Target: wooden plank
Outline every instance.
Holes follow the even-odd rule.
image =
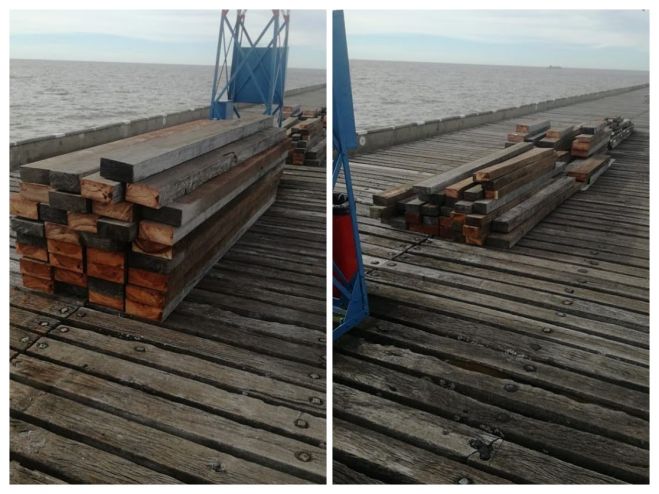
[[[125,269],[123,267],[111,266],[91,262],[88,258],[86,266],[87,267],[86,271],[89,276],[121,284],[125,283],[126,275]]]
[[[189,193],[208,181],[228,171],[235,166],[281,143],[284,135],[282,129],[268,129],[229,145],[208,153],[152,176],[145,180],[127,185],[126,200],[134,203],[153,208],[160,208]]]
[[[165,218],[166,222],[144,219],[139,224],[138,238],[165,245],[173,245],[181,240],[206,220],[263,177],[267,177],[281,173],[283,166],[283,156],[280,146],[271,153],[253,158],[208,182],[190,194],[165,207],[150,214],[145,211],[143,217]],[[170,223],[180,223],[179,227],[173,227]]]
[[[509,203],[538,189],[551,179],[554,174],[553,169],[551,171],[541,176],[499,199],[485,199],[473,202],[472,209],[474,213],[481,214],[488,214]]]
[[[82,260],[84,258],[84,254],[83,247],[77,244],[73,243],[60,241],[56,240],[48,239],[47,244],[48,252],[62,255]]]
[[[32,201],[25,198],[19,193],[12,192],[14,193],[10,193],[10,214],[28,219],[37,220],[39,219],[38,206],[38,202]]]
[[[181,483],[172,477],[141,466],[121,457],[51,432],[36,425],[12,418],[10,422],[10,450],[11,454],[34,461],[38,464],[44,465],[49,471],[60,472],[73,482],[77,483],[98,484],[177,484]],[[73,450],[79,458],[85,458],[85,461],[71,461],[71,454]]]
[[[568,192],[573,188],[574,180],[568,177],[560,177],[539,191],[528,199],[493,220],[492,225],[493,230],[499,232],[509,232],[518,226],[532,215],[539,208],[545,204],[550,203],[555,207],[566,199],[574,191]]]
[[[170,292],[166,299],[166,303],[160,315],[150,310],[147,315],[155,317],[141,316],[150,319],[164,320],[176,307],[212,266],[229,250],[274,201],[274,195],[277,191],[273,191],[271,198],[261,205],[246,223],[234,225],[225,235],[219,236],[219,241],[213,244],[212,250],[189,267],[185,265],[186,270],[179,270],[170,282]],[[138,309],[145,313],[147,313],[141,305]],[[261,191],[260,196],[267,195]]]
[[[48,280],[52,280],[53,278],[52,266],[46,262],[32,259],[25,257],[20,259],[20,270],[21,274],[43,279]]]
[[[499,199],[523,187],[535,179],[544,175],[549,172],[555,172],[555,157],[550,157],[547,159],[538,163],[530,169],[526,169],[526,173],[511,182],[501,186],[497,189],[485,191],[485,197],[488,199]]]
[[[476,429],[452,420],[356,390],[336,383],[334,387],[335,400],[343,418],[367,425],[371,428],[386,428],[389,435],[402,435],[415,446],[432,450],[449,457],[466,458],[468,464],[478,467],[482,467],[504,478],[510,478],[522,483],[554,484],[563,482],[567,479],[574,483],[610,483],[614,481],[611,477],[559,460],[536,450],[518,445],[511,441],[504,441],[501,437],[483,430]],[[372,406],[366,405],[370,401]]]
[[[46,293],[53,293],[54,287],[53,280],[47,280],[27,275],[22,275],[23,286],[30,289],[40,291]]]
[[[68,225],[67,226],[54,223],[47,222],[44,224],[45,230],[45,239],[54,240],[81,245],[80,234]]]
[[[270,175],[261,179],[212,216],[205,221],[206,228],[202,225],[181,241],[172,246],[146,241],[138,238],[133,242],[132,251],[129,257],[129,266],[145,269],[165,274],[170,273],[183,261],[187,253],[198,258],[198,253],[207,251],[209,245],[215,244],[220,237],[237,226],[246,224],[254,219],[254,211],[266,211],[266,200],[269,208],[274,199],[272,188],[276,186],[278,175]]]
[[[535,171],[539,168],[545,167],[549,163],[555,166],[556,156],[548,156],[540,160],[533,162],[495,179],[484,182],[485,190],[498,190],[511,183],[516,181],[525,176],[527,176]]]
[[[134,241],[137,236],[138,226],[138,222],[128,222],[102,217],[97,220],[97,232],[100,236],[113,239],[114,240],[126,243]]]
[[[18,241],[16,243],[16,252],[20,255],[32,259],[48,262],[49,258],[49,255],[46,247],[35,245],[22,243]]]
[[[207,119],[202,119],[141,134],[135,136],[64,154],[20,166],[20,176],[22,181],[44,184],[50,184],[56,189],[69,192],[80,193],[80,179],[98,171],[102,155],[116,149],[126,149],[136,144],[189,130],[207,126],[213,124]]]
[[[464,190],[463,195],[464,200],[473,202],[473,201],[483,199],[483,188],[481,184],[477,184],[472,187]]]
[[[229,450],[260,464],[269,466],[310,481],[320,482],[324,481],[325,465],[324,450],[314,445],[274,433],[267,429],[250,426],[241,421],[236,421],[175,400],[169,400],[120,383],[109,381],[80,371],[30,357],[19,356],[11,371],[14,376],[26,384],[57,389],[59,394],[87,403],[99,409],[110,410],[115,414],[161,431],[168,432],[223,451]],[[169,392],[179,393],[186,389],[169,384],[164,387]],[[308,452],[308,461],[302,462],[293,454],[300,451]],[[128,383],[128,376],[122,372],[121,382]],[[124,319],[127,325],[136,324],[131,319]],[[104,314],[105,318],[110,316],[116,322],[117,318]]]
[[[458,200],[461,199],[464,191],[474,186],[474,178],[470,176],[466,178],[447,186],[444,190],[446,197],[449,198]]]
[[[10,468],[9,483],[13,485],[34,484],[66,484],[66,482],[58,478],[35,469],[26,467],[16,461],[11,460],[10,463]]]
[[[48,203],[49,199],[49,186],[44,184],[32,183],[25,182],[21,181],[20,186],[20,193],[23,198],[27,200],[32,201],[39,203]]]
[[[102,204],[115,203],[123,201],[124,195],[124,184],[121,182],[110,180],[101,176],[99,171],[80,179],[81,188],[80,195],[86,198]]]
[[[110,295],[109,294],[100,292],[90,287],[88,290],[88,299],[90,303],[103,307],[110,308],[119,311],[125,311],[124,298]]]
[[[100,236],[100,235],[87,232],[79,232],[82,244],[86,247],[107,251],[126,251],[130,245],[122,241]]]
[[[520,155],[507,160],[474,172],[474,180],[478,182],[490,181],[524,167],[532,163],[537,162],[554,155],[553,149],[535,148]]]
[[[21,232],[16,232],[16,242],[19,243],[37,246],[40,247],[46,247],[46,239],[42,237],[33,236],[28,234],[25,234]]]
[[[217,484],[238,483],[242,484],[280,481],[299,483],[300,479],[225,453],[217,451],[184,438],[137,423],[107,412],[86,406],[73,400],[37,390],[28,386],[12,381],[10,406],[13,413],[20,414],[31,420],[44,423],[66,434],[74,434],[92,444],[131,457],[134,462],[161,472],[168,472],[175,477],[190,483],[210,483]],[[209,465],[210,458],[215,459]]]
[[[429,178],[417,183],[414,187],[416,194],[432,194],[443,190],[447,186],[474,174],[479,169],[501,162],[519,155],[533,148],[533,144],[529,143],[519,143],[510,147],[492,152],[481,158],[456,167],[444,173]]]
[[[132,285],[144,287],[162,292],[166,292],[169,286],[168,282],[169,278],[167,275],[157,273],[137,268],[132,267],[128,269],[127,282]]]
[[[109,251],[93,248],[87,248],[87,258],[88,262],[114,267],[125,268],[126,255],[124,251]]]
[[[126,222],[132,222],[135,220],[134,211],[134,204],[130,202],[104,203],[94,201],[92,204],[92,212],[97,215]]]
[[[49,195],[49,205],[54,208],[60,209],[72,212],[85,213],[91,212],[91,201],[77,194],[55,190],[50,190]]]
[[[602,167],[606,165],[610,158],[608,155],[596,155],[586,159],[576,160],[569,164],[566,169],[567,176],[574,177],[579,182],[587,182],[589,177]]]
[[[165,397],[169,397],[168,402],[185,402],[211,413],[237,419],[256,427],[264,427],[276,434],[290,437],[306,442],[311,448],[314,443],[325,440],[325,419],[279,404],[272,404],[235,389],[229,390],[193,378],[191,373],[182,374],[167,371],[142,361],[138,362],[110,355],[114,339],[105,337],[94,340],[102,345],[93,350],[83,348],[68,340],[64,332],[61,340],[43,336],[39,342],[47,343],[47,347],[40,345],[29,353],[91,374],[121,383],[126,387],[138,383],[138,389]],[[306,427],[300,427],[298,418],[304,420]],[[105,355],[103,359],[96,358],[99,352]],[[126,355],[136,352],[132,343],[133,350]]]
[[[49,261],[52,266],[63,269],[76,272],[81,274],[84,273],[84,263],[82,258],[76,257],[71,257],[53,252],[49,253]]]
[[[166,317],[162,308],[140,303],[128,298],[125,301],[125,310],[127,314],[141,319],[157,321],[163,321]]]
[[[134,183],[164,171],[262,130],[272,126],[272,116],[244,114],[241,119],[229,120],[217,120],[198,128],[182,129],[174,134],[154,138],[146,142],[136,143],[127,148],[110,150],[102,155],[100,162],[100,172],[102,177],[121,182]]]
[[[163,309],[167,301],[167,294],[157,290],[130,284],[127,284],[125,290],[127,299],[140,304]]]
[[[97,221],[100,217],[98,215],[89,213],[84,213],[68,212],[67,217],[67,221],[70,228],[78,232],[82,231],[92,233],[97,233]]]
[[[550,128],[551,124],[549,120],[540,119],[538,120],[523,121],[516,124],[516,132],[530,134],[537,134],[537,133]]]
[[[349,461],[364,465],[375,471],[383,472],[389,483],[401,484],[420,483],[428,483],[457,484],[462,483],[505,484],[509,481],[465,464],[408,444],[399,440],[345,421],[336,417],[333,422],[333,442],[336,460],[345,462]]]
[[[556,207],[553,203],[542,205],[539,209],[533,211],[533,215],[529,215],[527,219],[521,223],[514,229],[507,233],[493,233],[488,236],[486,243],[492,246],[502,248],[509,248],[513,246],[536,225]],[[568,196],[578,190],[575,183],[569,186]]]
[[[393,206],[399,201],[410,197],[414,195],[414,183],[409,183],[407,184],[402,184],[375,194],[373,194],[373,204],[380,206]]]
[[[125,287],[123,283],[117,283],[106,280],[93,277],[89,275],[88,281],[88,285],[90,289],[100,294],[103,294],[115,298],[124,298],[125,294]]]
[[[13,217],[10,222],[11,226],[11,229],[18,233],[35,237],[40,238],[45,238],[45,231],[43,222],[22,218],[17,217]]]
[[[59,224],[66,225],[68,221],[67,216],[67,212],[65,209],[61,209],[50,206],[49,204],[39,203],[38,208],[39,214],[39,218],[41,221],[55,223]]]
[[[64,283],[85,288],[87,285],[87,276],[83,273],[63,269],[59,268],[54,268],[53,272],[54,274],[54,280]]]

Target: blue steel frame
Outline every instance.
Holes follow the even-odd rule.
[[[264,114],[271,115],[278,113],[278,123],[280,127],[283,119],[282,113],[288,54],[288,41],[290,18],[290,10],[272,10],[272,17],[254,41],[245,27],[245,18],[247,10],[236,10],[236,17],[233,27],[229,19],[229,10],[222,10],[218,39],[210,107],[209,119],[231,119],[233,112],[240,119],[240,113],[232,103],[241,103],[236,98],[235,78],[240,71],[245,71],[253,80],[257,79],[248,61],[256,60],[257,65],[262,63],[267,53],[271,53],[271,71],[272,77],[267,83],[267,92],[263,92],[258,84],[255,86],[265,107]],[[238,51],[244,48],[249,48],[246,55],[237,66],[229,71],[230,53],[232,54],[232,60],[236,60]],[[259,55],[256,48],[267,33],[271,38],[265,47],[267,50]],[[281,73],[282,90],[276,96],[276,84]]]
[[[348,153],[357,146],[347,46],[343,11],[333,11],[333,144],[335,157],[333,161],[333,188],[335,188],[338,180],[343,174],[348,200],[358,268],[356,275],[349,281],[333,262],[333,285],[340,294],[333,297],[333,313],[340,318],[339,324],[333,328],[333,337],[334,341],[358,324],[369,315],[367,288],[365,281],[361,247],[357,221],[355,198],[353,192]]]

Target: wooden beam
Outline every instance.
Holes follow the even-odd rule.
[[[551,124],[549,120],[539,119],[540,120],[525,121],[516,124],[516,132],[520,133],[531,134],[536,134],[539,132],[544,131],[550,128]]]
[[[479,214],[488,214],[526,194],[528,194],[538,189],[548,182],[554,174],[554,170],[551,171],[541,176],[521,187],[499,199],[485,199],[473,202],[473,212]]]
[[[33,201],[26,199],[19,193],[10,193],[10,214],[27,219],[37,220],[39,219],[38,202]]]
[[[97,232],[100,236],[123,242],[131,242],[136,238],[137,234],[138,226],[137,222],[126,222],[108,218],[102,218],[102,217],[97,220]]]
[[[56,208],[44,203],[38,204],[39,218],[41,221],[61,224],[66,225],[68,224],[67,211],[64,209]]]
[[[431,194],[439,192],[449,185],[473,175],[477,171],[488,166],[501,162],[519,155],[533,148],[533,144],[529,143],[518,143],[507,148],[494,151],[483,157],[473,161],[461,165],[441,174],[430,177],[419,182],[414,186],[414,191],[418,194]]]
[[[282,142],[285,134],[282,129],[273,128],[265,130],[246,138],[195,158],[138,182],[127,184],[126,201],[157,209],[167,205],[180,197],[190,193],[203,184],[217,176],[226,172],[233,167]]]
[[[553,205],[554,208],[561,204],[564,200],[575,192],[574,179],[570,177],[560,177],[555,180],[543,188],[526,200],[494,219],[492,223],[492,230],[505,233],[509,232],[516,228],[529,218],[533,216],[538,210],[547,205]]]
[[[75,231],[82,232],[97,233],[97,223],[99,216],[95,214],[89,213],[84,213],[68,212],[67,216],[68,222],[69,227]]]
[[[535,148],[531,149],[531,150],[507,160],[479,170],[474,173],[474,180],[478,182],[490,181],[524,167],[530,164],[554,155],[553,149]]]
[[[52,266],[63,269],[79,273],[84,273],[84,263],[82,258],[76,257],[70,257],[59,253],[51,252],[49,256],[49,259]]]
[[[53,280],[53,270],[51,265],[47,262],[28,258],[29,257],[22,257],[19,262],[20,270],[21,274],[49,280]]]
[[[115,203],[102,203],[94,201],[92,204],[92,212],[97,215],[126,222],[133,222],[135,219],[135,212],[134,214],[135,207],[133,203],[123,201]]]
[[[45,238],[65,242],[81,245],[80,234],[69,226],[46,222],[44,225],[45,229]]]
[[[28,200],[40,203],[48,203],[49,199],[49,192],[50,188],[48,185],[35,183],[31,183],[20,181],[20,192],[22,197]]]
[[[78,194],[53,190],[49,191],[49,203],[51,207],[73,212],[86,213],[91,212],[91,201],[83,197]]]
[[[100,161],[100,172],[102,177],[121,182],[135,183],[195,158],[272,126],[272,116],[245,114],[240,119],[211,121],[206,125],[196,128],[181,129],[174,134],[158,136],[148,141],[109,151],[103,154]]]
[[[108,179],[101,176],[99,171],[81,179],[81,196],[99,203],[108,204],[115,203],[123,201],[124,195],[124,183]]]
[[[261,153],[250,158],[238,165],[206,182],[188,194],[159,209],[147,208],[142,208],[140,229],[144,220],[179,227],[185,226],[189,232],[261,178],[274,169],[280,171],[286,154],[285,143],[281,143]],[[179,234],[180,239],[185,235]]]
[[[43,222],[22,218],[16,217],[12,217],[10,223],[12,228],[15,232],[40,238],[45,238],[45,231]]]

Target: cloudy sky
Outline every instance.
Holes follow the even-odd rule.
[[[193,11],[153,10],[109,11],[91,10],[24,11],[16,10],[10,12],[10,58],[161,63],[214,65],[220,15],[220,11],[197,10]],[[325,68],[325,52],[326,36],[325,11],[292,11],[291,16],[289,66],[299,68]],[[253,11],[247,13],[247,26],[250,34],[266,24],[270,11]]]
[[[485,11],[345,11],[345,18],[350,57],[356,59],[541,66],[555,65],[569,67],[647,70],[649,65],[649,13],[641,11],[535,11],[531,10]]]

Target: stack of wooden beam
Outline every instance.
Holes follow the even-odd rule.
[[[576,136],[572,142],[571,149],[571,155],[574,157],[586,158],[596,153],[607,149],[611,135],[611,131],[608,127],[606,121],[602,121],[594,122],[590,124],[582,124],[580,131],[581,133]]]
[[[609,142],[609,149],[613,149],[632,134],[634,127],[633,122],[629,119],[625,119],[620,116],[608,117],[605,120],[612,133]]]
[[[192,122],[21,166],[21,192],[11,198],[14,228],[17,232],[17,250],[27,260],[21,262],[25,286],[49,292],[60,290],[86,296],[91,304],[110,308],[148,319],[163,321],[205,273],[238,239],[274,200],[281,171],[288,151],[284,129],[272,128],[272,117],[245,114],[240,120]]]
[[[288,162],[295,165],[318,166],[324,166],[326,154],[326,141],[325,136],[326,118],[324,109],[320,109],[311,116],[307,116],[309,112],[302,112],[298,120],[291,125],[288,133],[290,144],[290,151],[288,157]]]
[[[567,175],[574,178],[578,182],[588,185],[592,184],[598,177],[607,170],[611,162],[611,158],[605,154],[598,155],[595,155],[585,159],[574,160],[566,169]]]
[[[407,229],[475,245],[490,245],[510,247],[550,211],[577,190],[574,178],[563,176],[564,164],[558,165],[558,152],[551,148],[534,147],[531,142],[520,142],[443,173],[413,184],[405,184],[374,195],[370,215]],[[505,226],[493,227],[494,221],[506,213]],[[501,234],[509,235],[502,239]],[[404,217],[396,216],[402,212]]]
[[[566,125],[554,126],[547,130],[545,136],[536,142],[537,147],[553,148],[558,151],[569,151],[574,139],[580,132],[581,124],[573,124],[571,125]]]
[[[537,142],[545,137],[546,133],[550,128],[550,120],[535,120],[533,121],[527,121],[516,124],[515,131],[507,135],[507,140],[505,144],[506,147],[513,145],[514,143],[525,142]]]

